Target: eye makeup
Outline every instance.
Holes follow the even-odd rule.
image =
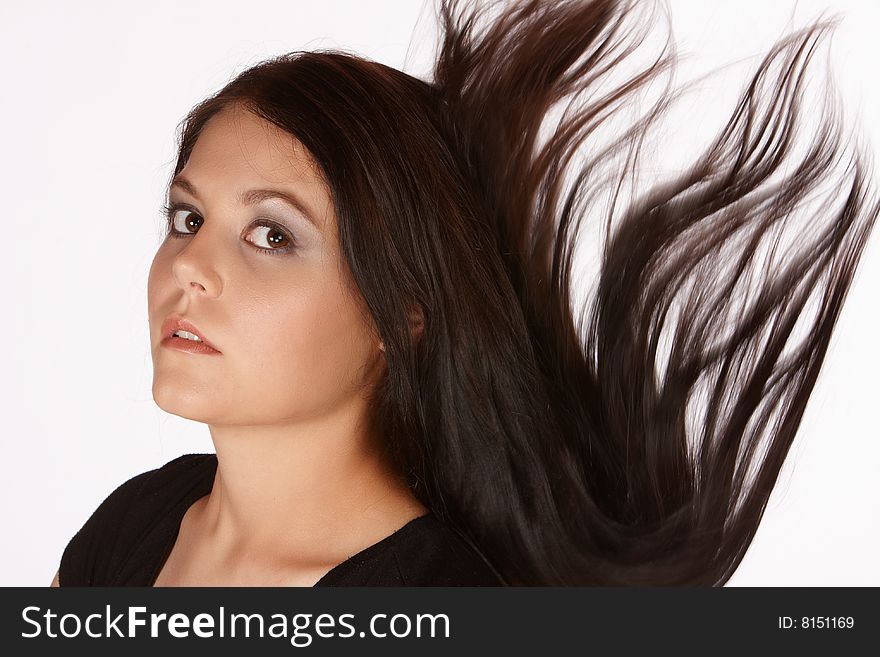
[[[288,253],[294,250],[296,246],[296,240],[292,237],[287,229],[276,222],[263,218],[253,221],[251,228],[263,227],[268,229],[267,235],[274,233],[281,235],[289,245],[277,248],[268,248],[257,246],[253,242],[249,242],[257,251],[271,255],[276,255]],[[197,210],[188,205],[176,202],[167,202],[162,207],[162,212],[166,220],[164,237],[182,238],[196,233],[177,230],[174,219],[177,213],[182,211],[191,213],[196,217],[203,220]]]

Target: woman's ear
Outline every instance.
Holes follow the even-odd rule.
[[[424,316],[420,306],[410,311],[409,316],[409,322],[412,339],[417,344],[423,333],[424,327]],[[385,350],[385,342],[380,340],[378,345],[380,350],[384,352]]]

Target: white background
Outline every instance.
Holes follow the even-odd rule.
[[[249,65],[289,50],[340,46],[419,76],[428,71],[433,20],[422,0],[372,1],[153,1],[149,3],[9,1],[0,4],[3,152],[0,169],[3,205],[3,256],[0,262],[4,322],[0,323],[0,386],[2,454],[0,461],[0,585],[48,585],[67,542],[111,489],[132,476],[184,453],[213,451],[207,427],[162,412],[151,399],[152,374],[146,307],[146,276],[159,239],[159,206],[174,159],[175,127],[191,107]],[[876,419],[878,399],[877,293],[880,288],[880,249],[875,235],[860,267],[802,426],[754,542],[731,585],[880,585],[880,507],[876,471],[880,456]],[[849,109],[856,114],[876,156],[880,149],[880,104],[876,82],[878,5],[872,2],[812,1],[792,2],[671,0],[673,25],[680,48],[700,72],[765,50],[788,29],[805,25],[826,9],[843,16],[831,46],[835,74]],[[408,61],[407,47],[417,33]]]

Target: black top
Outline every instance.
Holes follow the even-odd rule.
[[[188,454],[179,457],[156,469],[137,475],[121,485],[106,498],[67,545],[62,555],[59,571],[59,586],[152,586],[174,545],[184,514],[194,502],[211,492],[217,465],[216,454]],[[430,512],[409,522],[387,537],[355,554],[326,573],[314,586],[503,586],[483,559],[466,542]]]

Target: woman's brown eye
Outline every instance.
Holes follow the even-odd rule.
[[[257,224],[251,233],[257,235],[260,240],[264,240],[270,246],[262,247],[259,243],[255,244],[261,248],[266,248],[271,250],[286,249],[289,245],[290,240],[283,231],[274,226],[265,224]]]
[[[169,229],[172,234],[188,234],[196,230],[201,224],[203,220],[200,216],[189,210],[182,208],[175,208],[172,206],[167,209],[166,213],[168,220],[168,225]],[[190,216],[181,218],[182,212],[184,216],[187,212]]]
[[[203,219],[191,212],[189,217],[185,218],[184,225],[188,228],[192,229],[197,230],[201,224]],[[190,212],[188,211],[182,211],[185,212]]]
[[[165,215],[168,219],[168,231],[172,236],[177,237],[181,235],[191,235],[198,231],[199,226],[201,226],[204,219],[194,212],[185,208],[176,208],[172,205],[165,208]]]

